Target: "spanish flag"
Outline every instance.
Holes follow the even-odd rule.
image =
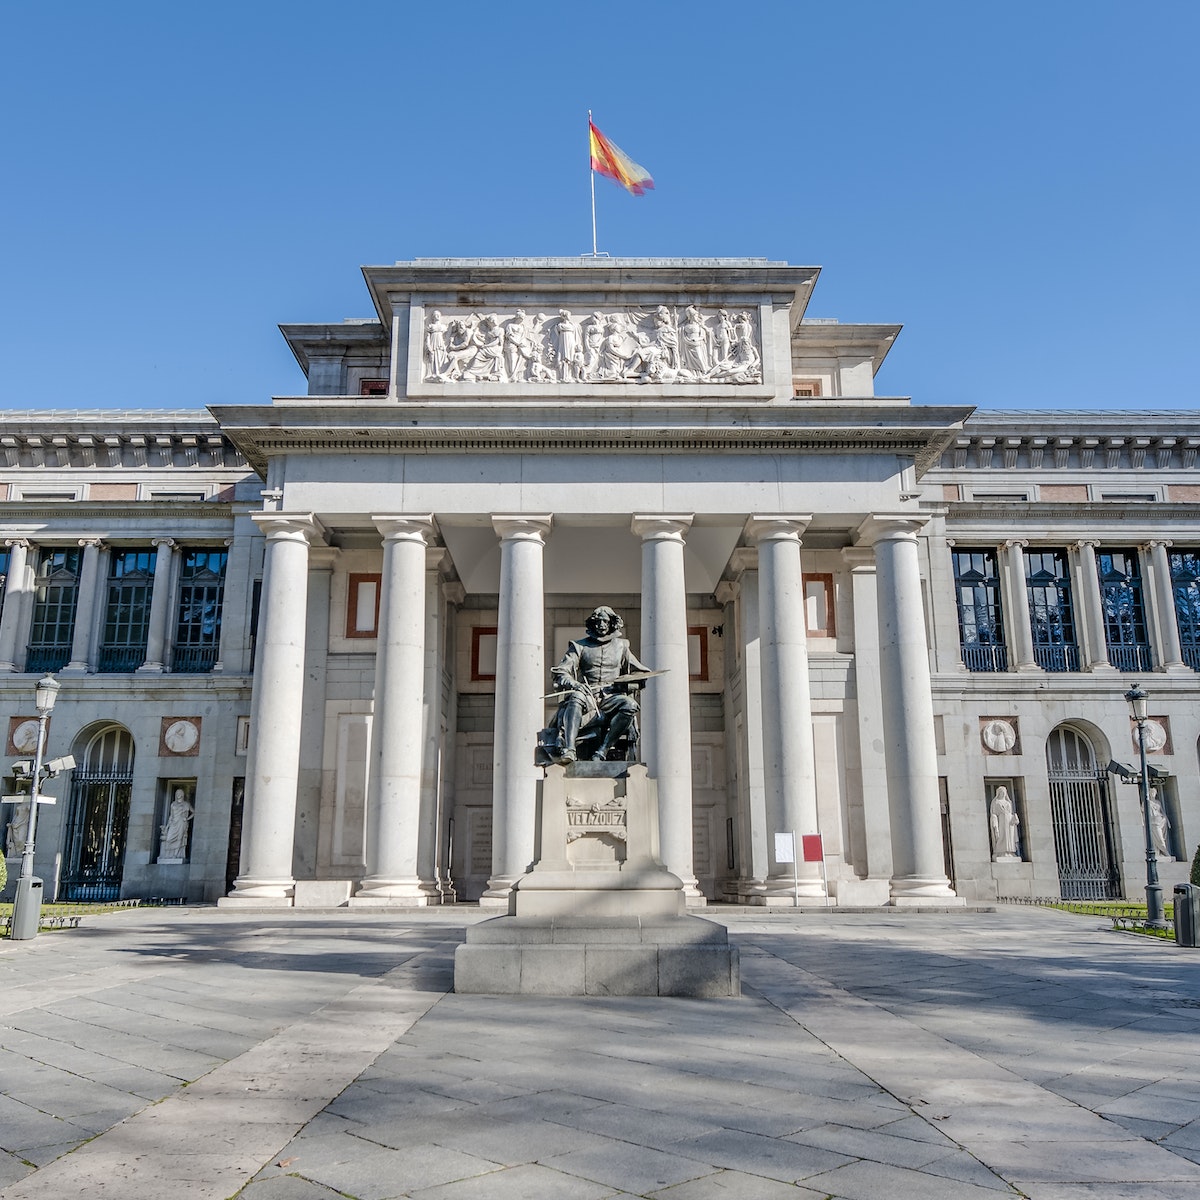
[[[596,128],[589,117],[591,169],[613,180],[636,196],[654,188],[654,182],[648,171],[630,158]]]

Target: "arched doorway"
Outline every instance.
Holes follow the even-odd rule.
[[[1046,749],[1053,830],[1061,896],[1065,899],[1113,899],[1121,895],[1120,877],[1114,853],[1107,775],[1098,765],[1094,748],[1084,733],[1068,725],[1061,725],[1050,733]]]
[[[80,765],[76,768],[72,782],[63,875],[59,898],[69,901],[107,901],[119,898],[127,839],[134,758],[134,747],[131,735],[121,726],[109,725],[84,735],[82,749],[75,752]]]

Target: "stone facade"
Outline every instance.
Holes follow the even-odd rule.
[[[759,260],[582,260],[424,260],[365,270],[376,319],[283,328],[309,383],[308,395],[195,412],[8,412],[0,442],[0,539],[6,583],[0,621],[0,713],[10,759],[22,757],[36,678],[50,668],[64,684],[50,727],[50,754],[73,753],[80,765],[53,785],[60,803],[40,814],[37,865],[51,896],[173,896],[251,904],[421,905],[468,899],[501,906],[537,853],[535,736],[552,711],[548,671],[597,603],[615,607],[641,660],[668,671],[642,693],[642,753],[657,784],[663,857],[693,903],[936,904],[1009,896],[1139,894],[1145,855],[1137,793],[1104,768],[1138,761],[1123,693],[1136,680],[1151,694],[1150,757],[1165,825],[1164,885],[1183,878],[1200,830],[1200,605],[1192,575],[1200,549],[1200,413],[971,412],[874,395],[874,376],[900,329],[804,319],[818,270]],[[824,864],[777,861],[777,831],[823,835]],[[177,828],[163,854],[170,803],[180,789],[194,810],[181,847]],[[991,817],[1012,810],[1001,845]]]

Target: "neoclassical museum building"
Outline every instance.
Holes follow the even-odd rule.
[[[600,604],[616,609],[636,657],[658,673],[639,691],[640,756],[657,782],[662,855],[695,904],[936,905],[1009,897],[1139,895],[1147,847],[1138,789],[1111,767],[1138,764],[1137,732],[1123,694],[1137,683],[1150,695],[1151,832],[1164,885],[1184,879],[1200,826],[1200,412],[1059,410],[975,411],[969,380],[957,407],[875,394],[875,377],[900,327],[805,318],[819,270],[759,259],[429,259],[364,269],[372,317],[282,328],[308,382],[307,393],[188,411],[7,410],[0,431],[0,722],[9,763],[34,755],[34,683],[49,671],[61,684],[46,748],[77,763],[47,786],[57,803],[39,806],[36,865],[48,899],[172,898],[260,906],[405,906],[466,902],[500,906],[536,856],[537,736],[556,711],[551,671]],[[12,892],[28,805],[0,807]],[[790,863],[779,834],[820,835],[823,859]]]

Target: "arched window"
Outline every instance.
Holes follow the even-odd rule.
[[[82,750],[75,753],[79,763],[72,781],[70,808],[61,898],[70,901],[107,901],[119,898],[127,839],[134,758],[134,747],[131,735],[122,726],[108,725],[85,735]]]
[[[1059,725],[1048,737],[1046,751],[1055,849],[1062,899],[1107,899],[1120,897],[1121,889],[1114,853],[1107,776],[1098,766],[1094,749],[1085,734],[1070,725]]]

